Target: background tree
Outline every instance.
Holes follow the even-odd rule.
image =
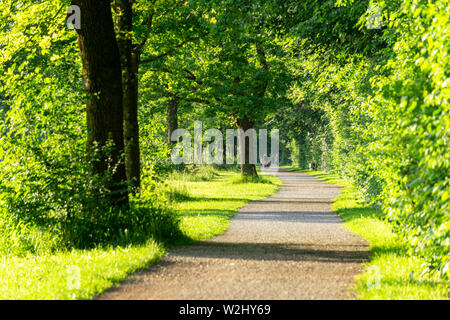
[[[232,1],[214,3],[208,18],[213,22],[214,26],[203,44],[202,58],[197,60],[190,72],[198,91],[205,93],[201,99],[209,102],[211,108],[230,117],[236,127],[245,131],[252,129],[257,121],[264,118],[269,112],[275,109],[277,100],[286,90],[289,82],[289,78],[284,65],[282,43],[270,37],[271,31],[265,28],[265,17],[261,12],[262,4],[258,2],[242,2],[238,5]],[[246,139],[245,158],[241,168],[242,176],[257,176],[255,165],[250,163],[249,146],[249,140]]]
[[[177,0],[165,1],[154,1],[142,0],[138,1],[124,0],[115,0],[114,5],[116,16],[116,27],[121,54],[123,86],[124,129],[125,145],[125,159],[128,179],[133,191],[139,190],[141,173],[140,162],[139,126],[138,119],[139,83],[139,74],[140,66],[158,61],[174,54],[187,43],[198,40],[205,31],[201,13],[203,9],[196,1],[190,2]]]

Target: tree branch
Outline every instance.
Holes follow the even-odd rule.
[[[140,60],[140,64],[144,64],[153,62],[165,57],[176,51],[178,48],[182,47],[186,44],[197,40],[201,37],[197,36],[198,37],[192,37],[183,41],[180,43],[176,45],[164,53],[145,59]]]
[[[151,12],[149,15],[145,21],[144,22],[150,30],[153,24],[153,19],[156,12],[153,8]],[[147,34],[141,43],[135,45],[135,49],[140,51],[145,45],[149,37],[149,33],[147,33]]]

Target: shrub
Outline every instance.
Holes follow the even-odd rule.
[[[210,181],[214,179],[217,175],[217,173],[214,167],[206,165],[199,166],[188,166],[181,171],[173,171],[168,177],[169,180],[198,182],[201,181]]]

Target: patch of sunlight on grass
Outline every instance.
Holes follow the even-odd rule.
[[[25,299],[60,300],[73,299],[89,299],[99,294],[106,289],[124,280],[128,274],[146,267],[150,264],[159,260],[163,253],[163,247],[150,240],[146,245],[129,247],[124,248],[120,247],[106,249],[76,250],[40,256],[30,255],[25,257],[7,256],[0,257],[0,298],[20,300]]]

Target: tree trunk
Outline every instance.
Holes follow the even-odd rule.
[[[140,58],[140,48],[133,45],[131,33],[133,25],[132,24],[133,15],[132,6],[129,0],[117,0],[116,5],[118,42],[121,59],[122,69],[123,94],[124,134],[126,173],[131,193],[139,192],[140,186],[140,158],[139,135],[138,112],[138,77]]]
[[[256,177],[258,176],[255,164],[250,163],[250,139],[246,138],[245,139],[244,143],[245,147],[245,151],[244,154],[245,154],[243,163],[241,165],[241,175],[244,177]],[[242,118],[238,118],[236,122],[237,123],[237,127],[245,132],[249,129],[251,129],[254,127],[254,123],[251,121],[246,117]],[[239,144],[239,148],[240,150],[243,146]]]
[[[128,205],[128,194],[125,186],[126,180],[125,166],[122,155],[124,149],[123,126],[122,89],[121,68],[119,51],[115,35],[111,9],[109,1],[87,0],[75,0],[71,3],[79,6],[81,10],[81,29],[77,30],[79,47],[83,64],[83,74],[84,86],[88,95],[87,106],[87,126],[88,130],[87,143],[87,149],[89,153],[93,151],[94,144],[98,143],[99,148],[105,146],[108,140],[112,140],[114,147],[110,156],[115,167],[111,172],[112,176],[112,184],[105,187],[110,190],[110,197],[113,205]],[[103,154],[95,160],[92,168],[95,174],[103,175],[109,168],[110,161],[108,155]]]
[[[123,78],[124,86],[124,122],[125,154],[125,160],[128,180],[134,191],[139,191],[140,187],[140,156],[139,135],[138,112],[138,80],[139,58],[139,53],[133,52],[131,57],[132,61],[132,72],[126,72]]]
[[[245,142],[245,160],[243,164],[241,164],[241,173],[243,177],[256,177],[257,175],[256,165],[250,163],[250,141],[246,137]],[[254,122],[249,120],[247,116],[237,118],[236,124],[237,122],[238,129],[242,129],[244,132],[254,127]],[[267,71],[269,69],[265,53],[261,46],[257,45],[256,47],[259,60],[262,69]],[[258,86],[258,97],[262,99],[264,98],[267,88],[268,84],[268,80],[264,79]],[[259,110],[256,106],[254,110]]]
[[[171,140],[172,133],[177,129],[178,129],[178,112],[179,98],[175,95],[170,98],[168,108],[168,144],[170,145],[174,143]]]

